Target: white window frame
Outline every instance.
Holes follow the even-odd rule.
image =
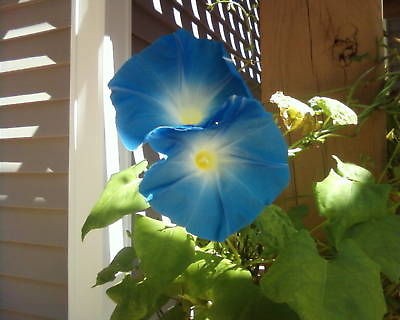
[[[83,243],[80,239],[81,228],[90,210],[102,191],[107,178],[116,168],[109,165],[106,155],[107,145],[104,121],[114,120],[105,118],[109,116],[104,110],[110,103],[106,86],[110,76],[109,60],[106,52],[112,43],[114,50],[114,68],[118,68],[131,54],[131,0],[71,0],[72,8],[70,88],[70,120],[69,169],[68,251],[68,320],[109,319],[114,306],[106,296],[104,287],[91,288],[98,272],[110,262],[110,251],[108,231],[103,229],[90,232]],[[119,147],[119,167],[126,167],[130,161],[129,153]]]

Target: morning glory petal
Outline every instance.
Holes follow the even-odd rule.
[[[289,180],[289,171],[287,161],[287,146],[270,113],[266,112],[258,101],[242,97],[234,96],[228,100],[218,117],[218,121],[210,121],[204,128],[188,127],[179,128],[167,127],[158,128],[148,135],[147,141],[157,151],[166,154],[167,158],[153,165],[145,174],[139,190],[147,198],[154,209],[167,216],[175,223],[185,227],[188,231],[205,239],[220,241],[252,222],[262,210],[274,200],[286,186]]]
[[[233,62],[227,58],[227,53],[221,43],[205,39],[197,39],[184,30],[180,30],[172,34],[162,37],[151,45],[129,59],[119,70],[109,84],[112,93],[111,98],[116,110],[116,123],[122,141],[128,149],[134,149],[141,143],[149,132],[160,126],[201,125],[222,107],[226,99],[234,94],[251,97],[251,93],[235,68]]]
[[[196,135],[196,131],[200,131],[204,128],[195,126],[178,126],[173,128],[169,127],[159,127],[151,131],[146,137],[145,142],[151,143],[152,148],[165,155],[172,154],[176,151],[180,151],[183,144],[190,143],[190,138],[188,139],[186,135],[182,136],[178,132],[187,132],[187,135]]]

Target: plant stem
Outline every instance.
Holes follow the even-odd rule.
[[[394,160],[396,156],[400,151],[400,143],[397,143],[397,144],[394,151],[392,153],[390,158],[382,172],[378,180],[378,184],[379,183],[382,181],[386,174],[389,169],[392,165],[392,163]]]
[[[326,220],[321,223],[312,228],[309,232],[310,232],[310,234],[314,232],[322,227],[327,224],[328,221]]]
[[[225,241],[228,246],[228,247],[233,254],[234,256],[234,260],[236,264],[240,265],[241,263],[241,258],[236,248],[230,240],[229,238],[225,240]]]

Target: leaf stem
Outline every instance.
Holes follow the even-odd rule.
[[[309,231],[310,233],[311,234],[327,224],[329,222],[326,220],[321,223],[315,226]]]
[[[379,175],[378,183],[380,183],[383,179],[385,177],[386,173],[392,165],[392,163],[397,155],[400,151],[400,143],[397,143],[397,144],[394,151],[392,153],[390,158],[382,172],[380,176]]]
[[[234,257],[234,260],[236,264],[240,265],[241,263],[241,258],[239,253],[236,248],[233,244],[229,238],[225,240],[225,242],[228,246],[229,250],[233,253]]]

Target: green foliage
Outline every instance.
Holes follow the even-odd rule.
[[[128,274],[123,280],[123,281],[107,290],[107,295],[116,303],[116,307],[112,315],[110,320],[135,320],[146,319],[152,315],[155,311],[168,300],[165,296],[158,294],[158,292],[154,291],[154,287],[151,281],[138,281],[134,279]]]
[[[107,290],[107,294],[117,304],[110,320],[147,319],[157,313],[160,319],[184,320],[192,313],[195,320],[241,320],[254,319],[287,320],[338,320],[349,319],[382,320],[386,311],[386,304],[381,281],[381,273],[394,282],[400,281],[400,217],[391,213],[389,196],[391,189],[389,185],[377,183],[369,171],[356,165],[343,162],[335,156],[337,163],[337,170],[332,170],[326,178],[315,185],[315,196],[321,216],[327,219],[322,223],[331,241],[327,243],[313,237],[302,222],[308,211],[307,207],[299,206],[290,209],[287,213],[276,205],[268,206],[252,224],[223,242],[211,242],[193,237],[180,227],[172,227],[160,221],[140,215],[135,215],[132,236],[132,247],[123,248],[108,266],[97,275],[96,286],[115,279],[117,273],[126,274],[122,281]],[[175,301],[175,305],[165,312],[160,309],[169,301]],[[388,295],[393,296],[393,288]],[[395,301],[389,305],[397,305]]]
[[[290,208],[287,214],[289,218],[290,218],[292,222],[294,227],[298,230],[306,228],[305,227],[303,221],[303,219],[307,216],[309,208],[305,205],[299,205],[294,207]]]
[[[338,244],[342,239],[345,232],[352,226],[370,219],[375,218],[382,217],[388,213],[388,198],[391,187],[389,185],[377,184],[373,182],[355,181],[345,177],[351,175],[368,180],[368,175],[356,174],[355,165],[352,170],[345,170],[341,163],[341,173],[344,169],[346,173],[341,175],[331,170],[327,178],[322,181],[317,183],[315,187],[315,192],[317,204],[320,214],[328,219],[326,225],[329,234],[335,244]]]
[[[350,89],[346,105],[334,99],[315,97],[307,103],[313,107],[314,113],[308,111],[303,115],[289,108],[287,114],[303,132],[303,136],[291,145],[290,156],[322,142],[331,136],[338,136],[337,131],[344,125],[360,123],[376,108],[385,109],[390,116],[388,138],[391,155],[385,168],[377,181],[368,170],[354,164],[343,162],[335,156],[337,167],[322,181],[315,184],[314,193],[319,213],[325,220],[309,232],[302,222],[309,210],[303,206],[292,207],[287,212],[276,206],[268,206],[253,223],[222,243],[199,239],[194,240],[183,228],[167,226],[160,221],[140,216],[135,219],[132,246],[122,249],[108,266],[97,275],[96,286],[114,280],[118,272],[123,274],[123,280],[106,291],[116,305],[111,320],[148,319],[156,313],[161,320],[185,320],[193,312],[195,320],[239,320],[256,319],[279,320],[370,320],[395,319],[400,310],[400,216],[394,214],[400,205],[400,115],[399,108],[400,94],[391,94],[399,80],[400,74],[390,72],[385,75],[383,88],[370,105],[359,104],[354,99],[355,92],[377,67],[373,67],[362,75]],[[143,162],[112,177],[82,228],[82,238],[92,229],[105,227],[124,216],[146,209],[148,205],[138,191],[140,176],[148,164]],[[231,10],[243,10],[238,2],[218,0],[213,2],[211,9],[218,3],[231,4]],[[313,231],[323,225],[325,234],[321,237],[313,238]],[[176,304],[167,311],[163,311],[167,302]],[[388,176],[387,184],[380,183]]]
[[[147,279],[150,279],[157,287],[162,288],[167,285],[186,269],[187,266],[193,261],[194,255],[194,240],[192,236],[186,233],[184,229],[180,227],[168,227],[163,222],[143,216],[137,216],[134,224],[133,239],[138,258],[140,259],[140,266]]]
[[[342,177],[355,182],[369,183],[374,184],[375,180],[371,172],[370,172],[366,169],[351,163],[345,163],[340,160],[337,156],[333,155],[332,157],[336,160],[337,164],[337,173]]]
[[[328,118],[332,119],[333,125],[337,125],[341,126],[346,125],[355,125],[358,123],[358,119],[356,113],[350,108],[339,101],[334,99],[323,97],[313,97],[308,103],[316,110],[320,109]]]
[[[366,254],[381,267],[381,271],[392,281],[396,283],[400,281],[400,216],[396,215],[389,215],[382,218],[371,220],[355,226],[348,231],[346,237],[353,239]]]
[[[338,249],[337,255],[329,261],[322,258],[318,253],[314,241],[306,231],[300,231],[281,253],[261,282],[261,287],[266,296],[276,302],[285,302],[304,320],[332,320],[355,319],[373,320],[382,319],[385,312],[385,303],[381,287],[379,269],[357,246],[348,241],[343,242]]]
[[[135,251],[133,247],[125,247],[119,251],[110,264],[110,265],[98,273],[95,286],[101,285],[114,280],[117,273],[120,272],[127,272],[131,271],[133,266],[136,255]]]
[[[280,207],[273,205],[266,207],[250,227],[246,228],[243,232],[248,235],[253,244],[258,244],[262,246],[261,256],[268,257],[273,256],[279,253],[289,239],[297,232],[290,218]]]
[[[139,176],[147,168],[147,161],[143,161],[135,166],[131,167],[113,175],[112,175],[100,197],[94,206],[86,220],[82,228],[82,241],[90,230],[105,227],[122,218],[123,216],[145,210],[149,206],[145,199],[139,192],[139,185],[141,180]]]
[[[253,283],[250,272],[236,265],[230,261],[214,255],[202,252],[196,252],[196,261],[190,265],[176,282],[182,295],[196,303],[195,315],[203,318],[227,320],[232,319],[259,319],[263,318],[270,319],[295,320],[299,318],[284,304],[276,304],[264,297],[261,292],[260,287]]]
[[[108,276],[119,267],[119,271],[133,271],[133,276],[128,274],[121,282],[107,290],[107,294],[117,305],[111,318],[112,320],[139,319],[146,319],[159,308],[169,300],[164,293],[173,280],[184,271],[194,258],[194,239],[189,235],[180,227],[167,227],[163,222],[141,216],[137,216],[135,220],[133,236],[135,247],[128,251],[126,247],[120,252],[109,266],[101,272]],[[140,261],[140,265],[134,270],[132,263],[136,256]],[[124,265],[131,262],[131,267],[126,269]]]

